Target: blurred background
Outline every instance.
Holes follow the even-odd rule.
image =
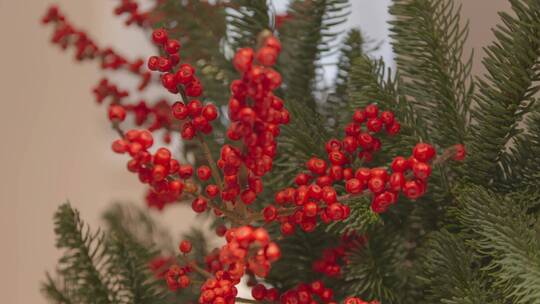
[[[0,165],[0,232],[2,245],[0,251],[0,294],[2,303],[45,303],[39,292],[39,283],[44,277],[45,270],[52,270],[59,255],[54,246],[52,215],[58,205],[68,199],[81,212],[83,217],[94,227],[99,224],[102,211],[113,201],[130,201],[141,205],[144,188],[125,168],[126,159],[111,152],[109,147],[116,134],[110,130],[105,108],[97,106],[91,93],[91,88],[100,78],[97,66],[93,63],[74,64],[71,54],[66,54],[49,44],[50,28],[43,28],[38,21],[50,3],[58,3],[73,23],[85,30],[102,45],[110,45],[131,57],[147,56],[153,52],[145,34],[136,27],[126,28],[121,20],[115,17],[112,12],[117,0],[64,0],[60,1],[38,0],[0,0],[0,36],[3,40],[0,45],[0,130],[1,134]],[[469,49],[475,48],[474,72],[481,75],[481,48],[493,38],[490,28],[498,22],[496,11],[508,10],[508,2],[503,0],[484,0],[470,1],[462,0],[464,20],[470,20]],[[387,27],[388,15],[386,9],[390,0],[352,0],[353,12],[346,27],[360,27],[366,35],[382,47],[373,55],[384,57],[387,62],[391,62],[392,56]],[[192,212],[179,205],[156,214],[161,223],[176,231],[187,228],[193,221]],[[277,10],[285,9],[287,0],[275,0]],[[326,78],[332,78],[334,72],[329,67]]]

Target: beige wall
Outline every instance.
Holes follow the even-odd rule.
[[[115,135],[108,129],[103,108],[96,106],[90,93],[90,88],[100,77],[94,64],[74,65],[71,58],[48,44],[50,29],[41,28],[38,21],[49,0],[0,0],[0,103],[0,140],[2,148],[0,152],[0,231],[2,244],[0,252],[0,298],[2,303],[45,303],[38,293],[38,281],[43,278],[43,271],[54,266],[58,253],[54,248],[51,217],[58,204],[69,198],[91,223],[97,223],[101,212],[110,201],[119,199],[137,201],[143,192],[135,178],[124,170],[125,159],[112,154],[107,148]],[[111,15],[112,0],[57,0],[75,23],[89,30],[100,42],[119,47],[128,54],[142,55],[150,49],[144,42],[143,35],[132,29],[126,30]],[[464,2],[465,16],[471,19],[471,33],[470,46],[479,47],[486,44],[492,36],[488,29],[496,21],[495,10],[506,6],[502,0],[469,0]],[[177,208],[162,216],[164,222],[179,228],[185,227],[189,222],[183,219],[190,213]]]

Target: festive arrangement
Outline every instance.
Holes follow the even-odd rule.
[[[57,278],[48,277],[43,290],[54,303],[279,303],[288,304],[341,303],[350,304],[403,303],[499,303],[500,298],[515,303],[540,303],[540,282],[534,274],[540,271],[537,208],[538,163],[540,114],[534,104],[536,62],[540,55],[540,19],[538,2],[522,0],[510,1],[518,16],[502,15],[509,30],[497,29],[499,42],[488,49],[487,80],[479,80],[478,90],[470,76],[471,61],[461,61],[466,30],[459,22],[459,11],[450,0],[394,1],[389,11],[397,17],[391,24],[398,71],[394,76],[381,61],[370,57],[360,32],[352,29],[342,44],[336,81],[330,88],[320,88],[320,58],[338,47],[330,44],[339,35],[331,29],[344,22],[350,5],[344,0],[291,1],[287,13],[278,16],[267,1],[157,1],[146,11],[134,0],[121,0],[113,12],[142,29],[154,45],[157,53],[142,59],[128,59],[111,48],[102,47],[69,21],[59,7],[51,6],[41,21],[53,28],[52,43],[74,52],[77,61],[97,60],[104,72],[126,72],[139,81],[135,90],[122,89],[106,76],[92,89],[98,104],[106,106],[111,127],[119,136],[111,145],[112,152],[123,155],[128,169],[146,186],[146,209],[115,204],[104,216],[108,229],[92,233],[69,203],[61,206],[55,216],[57,246],[66,252],[59,264]],[[165,212],[174,205],[188,206],[215,227],[214,242],[196,228],[176,242],[147,214],[153,209]],[[151,86],[161,87],[162,97],[153,102],[132,99]],[[501,249],[500,243],[515,237],[517,243]],[[509,228],[508,216],[525,220]],[[523,50],[523,57],[508,57],[517,50]],[[240,295],[247,284],[249,295]],[[516,125],[526,115],[524,126]]]

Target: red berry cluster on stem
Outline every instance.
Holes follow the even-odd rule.
[[[270,67],[275,64],[281,48],[281,44],[275,37],[270,35],[264,41],[258,51],[248,48],[239,49],[234,56],[233,63],[236,69],[242,74],[242,78],[231,83],[231,97],[228,105],[229,117],[231,123],[227,130],[227,137],[233,141],[241,141],[242,147],[236,147],[225,144],[221,150],[221,156],[217,163],[224,176],[222,199],[226,201],[236,201],[239,195],[241,202],[249,206],[263,189],[261,178],[272,169],[272,162],[276,155],[277,144],[276,139],[280,132],[280,125],[289,123],[289,113],[284,107],[283,101],[272,93],[281,85],[281,75]],[[248,184],[246,188],[242,188],[239,177],[239,170],[243,165],[248,171]]]
[[[45,15],[42,19],[43,24],[47,24],[52,23],[56,27],[51,39],[52,43],[59,45],[63,49],[70,47],[75,48],[75,58],[80,61],[97,58],[101,60],[101,68],[104,70],[117,70],[122,69],[128,71],[141,78],[139,86],[139,90],[143,90],[149,83],[151,79],[151,73],[143,69],[144,61],[141,59],[130,61],[110,48],[101,48],[88,36],[86,32],[76,29],[66,18],[62,12],[55,6],[51,6]]]
[[[386,212],[402,192],[408,199],[414,200],[425,194],[433,163],[453,159],[460,162],[467,154],[463,145],[455,145],[437,158],[435,148],[427,143],[417,143],[409,157],[396,156],[388,167],[367,167],[375,153],[381,149],[382,143],[378,136],[382,131],[391,136],[400,132],[400,124],[391,111],[381,111],[375,103],[354,111],[351,122],[345,126],[343,138],[327,140],[325,158],[313,157],[306,162],[304,170],[296,175],[294,187],[288,187],[275,194],[275,202],[269,204],[259,213],[249,209],[264,187],[262,178],[271,170],[277,153],[277,141],[281,126],[289,122],[290,116],[282,100],[273,93],[281,84],[281,76],[274,68],[281,50],[280,41],[267,31],[262,33],[258,49],[242,48],[235,53],[233,64],[241,77],[231,82],[228,109],[229,124],[226,135],[231,144],[222,144],[218,161],[214,161],[203,135],[213,132],[211,122],[218,118],[218,109],[214,104],[201,102],[204,90],[193,66],[181,62],[179,41],[171,38],[163,28],[153,31],[152,40],[162,51],[163,56],[151,56],[147,63],[149,70],[161,72],[161,85],[171,93],[180,95],[181,100],[171,105],[164,100],[150,106],[144,100],[137,103],[125,103],[129,93],[104,79],[93,89],[97,102],[109,101],[108,115],[113,127],[122,137],[112,143],[113,152],[129,155],[128,170],[137,174],[141,182],[150,185],[147,200],[149,206],[161,209],[167,204],[180,201],[182,193],[194,197],[191,206],[197,214],[212,209],[215,214],[228,220],[232,227],[221,225],[216,230],[217,235],[225,237],[226,244],[205,256],[206,267],[201,267],[191,258],[193,246],[189,241],[182,241],[178,247],[180,254],[177,258],[157,257],[148,265],[156,275],[164,279],[172,292],[200,284],[199,304],[228,304],[239,300],[237,286],[244,275],[252,277],[252,295],[255,300],[267,303],[297,304],[334,303],[334,291],[319,281],[300,285],[280,294],[277,289],[257,284],[257,279],[267,277],[273,263],[281,257],[281,249],[271,239],[266,229],[255,225],[260,220],[279,223],[283,235],[293,234],[297,225],[307,232],[314,231],[319,222],[328,223],[347,219],[351,212],[346,200],[354,196],[365,195],[371,197],[371,210],[376,213]],[[126,70],[141,77],[140,91],[144,89],[152,78],[150,72],[143,70],[143,60],[129,61],[111,49],[101,49],[83,32],[75,29],[56,7],[51,7],[42,22],[56,25],[52,40],[63,48],[74,47],[77,60],[98,58],[103,70]],[[154,141],[151,131],[166,130],[165,142],[170,142],[170,132],[179,132],[183,140],[198,138],[208,163],[195,169],[190,164],[182,164],[174,158],[168,148],[161,147],[151,152]],[[351,232],[344,234],[339,244],[324,251],[321,258],[313,263],[314,270],[330,277],[340,276],[342,264],[347,263],[347,251],[366,242],[366,237]],[[116,15],[128,15],[127,24],[148,25],[148,14],[140,12],[136,0],[122,0],[115,10]],[[119,124],[132,114],[136,124],[145,128],[124,132]],[[343,302],[347,304],[369,304],[359,298],[349,297]],[[191,279],[194,272],[206,279],[202,283]],[[198,186],[191,180],[195,174],[202,186]]]
[[[313,270],[316,272],[322,273],[330,277],[339,277],[341,274],[341,267],[343,262],[346,262],[346,255],[350,250],[364,246],[367,241],[366,236],[356,234],[353,230],[353,232],[344,233],[338,245],[334,247],[324,249],[321,258],[313,262]]]
[[[114,9],[114,13],[119,16],[124,14],[128,16],[124,24],[128,25],[135,24],[142,27],[149,25],[150,21],[149,16],[149,12],[142,12],[140,11],[138,2],[133,0],[120,0],[120,2]]]

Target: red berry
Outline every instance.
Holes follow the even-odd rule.
[[[168,173],[167,169],[164,166],[160,165],[155,165],[152,169],[152,180],[156,182],[164,180]]]
[[[255,200],[256,198],[256,194],[253,190],[249,189],[245,189],[247,190],[242,191],[240,198],[244,204],[248,205],[252,204]]]
[[[279,53],[281,50],[281,44],[279,40],[275,37],[274,36],[270,36],[264,41],[264,45],[268,47],[270,47],[274,49]]]
[[[162,45],[166,43],[168,41],[168,37],[167,32],[163,29],[155,29],[152,35],[152,39],[154,42],[154,43]]]
[[[371,104],[367,106],[366,105],[365,112],[368,118],[374,118],[378,116],[378,110],[379,112],[377,105],[373,104]]]
[[[164,48],[167,53],[172,55],[173,54],[177,54],[179,51],[181,46],[180,45],[179,41],[172,39],[170,39],[165,43]]]
[[[111,121],[124,121],[126,117],[126,112],[124,107],[120,105],[116,104],[111,104],[109,108],[108,116]]]
[[[184,186],[184,185],[181,181],[177,180],[172,180],[174,181],[169,182],[169,191],[174,194],[176,195],[180,195],[182,193]]]
[[[310,201],[303,205],[303,211],[306,217],[313,217],[317,215],[318,211],[318,207],[317,203],[313,202],[314,201]]]
[[[385,181],[387,180],[388,174],[387,170],[384,168],[372,168],[370,171],[371,174],[370,174],[372,178],[374,177],[378,177]]]
[[[191,242],[187,240],[183,240],[179,245],[179,249],[182,253],[186,254],[191,252],[192,248],[192,244]]]
[[[394,114],[392,112],[388,111],[383,111],[381,114],[381,119],[384,124],[388,126],[393,124],[395,120]]]
[[[172,67],[172,64],[170,60],[164,57],[159,57],[158,62],[158,67],[159,71],[164,72],[170,71]]]
[[[189,115],[193,118],[201,114],[203,107],[202,103],[201,101],[197,99],[193,99],[187,104],[188,112],[189,110]]]
[[[204,108],[203,107],[202,114],[208,121],[212,121],[216,119],[218,115],[218,111],[216,106],[213,104],[207,104]]]
[[[211,184],[209,185],[207,185],[205,191],[207,195],[211,198],[212,198],[216,197],[219,193],[219,187],[217,185]]]
[[[354,121],[361,124],[361,123],[365,122],[365,121],[367,117],[365,111],[358,109],[356,110],[355,110],[353,115],[352,118]]]
[[[428,162],[434,157],[436,153],[435,149],[431,145],[424,143],[419,143],[414,147],[413,152],[413,156],[418,160],[422,162]]]
[[[253,298],[258,301],[262,301],[266,296],[266,293],[267,291],[265,286],[261,284],[258,284],[254,286],[251,292]]]
[[[128,148],[128,143],[123,139],[116,139],[112,144],[112,150],[116,153],[122,154],[126,152]]]
[[[185,85],[191,82],[193,79],[195,73],[195,69],[189,64],[181,64],[175,76],[178,82]]]
[[[184,165],[180,165],[178,171],[179,174],[181,178],[185,179],[190,178],[193,174],[193,167],[190,165],[186,164]]]
[[[399,156],[394,158],[391,164],[391,168],[393,172],[403,172],[409,169],[409,163],[407,159],[403,157]]]
[[[398,134],[400,132],[401,126],[398,122],[394,121],[394,123],[390,125],[387,125],[386,128],[387,133],[392,136]]]
[[[192,209],[197,213],[201,213],[205,211],[207,207],[207,202],[205,199],[198,197],[200,198],[196,198],[192,203]]]
[[[307,185],[307,184],[311,178],[312,177],[305,173],[300,173],[296,176],[295,181],[295,183],[300,186],[301,185]]]
[[[197,174],[200,180],[205,181],[209,179],[211,175],[211,171],[209,167],[205,165],[201,166],[197,169]]]
[[[258,50],[256,55],[257,61],[261,64],[265,66],[272,66],[276,63],[278,55],[278,53],[274,48],[268,47],[263,47]]]
[[[352,179],[347,180],[345,186],[347,193],[354,194],[360,193],[363,189],[362,185],[363,185],[359,180],[355,178],[350,178]]]
[[[416,162],[413,167],[413,172],[415,176],[416,177],[422,180],[425,180],[431,175],[432,169],[430,165],[426,163],[422,162]]]
[[[395,172],[391,174],[389,180],[389,186],[390,190],[397,192],[401,191],[402,187],[403,188],[405,181],[405,177],[403,173],[401,172]]]
[[[383,126],[383,123],[381,119],[377,118],[370,118],[367,123],[367,127],[371,132],[375,132],[376,133],[381,131]]]
[[[325,161],[321,159],[313,157],[308,161],[307,165],[308,169],[314,173],[319,175],[323,175],[326,171],[327,165]]]
[[[250,69],[253,61],[254,56],[254,52],[253,49],[249,48],[240,48],[236,53],[233,60],[233,64],[237,70],[241,72],[245,72]]]
[[[382,178],[378,177],[373,177],[369,179],[368,183],[368,187],[374,194],[380,193],[384,190],[385,186],[385,182]]]
[[[273,206],[272,205],[265,207],[263,210],[263,215],[266,222],[270,222],[276,219],[277,217],[277,209]]]
[[[403,190],[404,194],[410,199],[414,200],[422,196],[424,189],[423,185],[417,181],[413,180],[412,181],[408,181],[404,183]]]
[[[161,76],[162,86],[171,91],[176,89],[177,83],[175,76],[171,73],[166,73]]]
[[[456,144],[455,146],[454,144],[455,153],[453,157],[454,160],[458,161],[462,161],[465,159],[466,155],[466,150],[464,145],[462,144]]]
[[[281,251],[279,247],[276,243],[272,242],[266,246],[265,253],[265,255],[269,260],[273,262],[277,260],[281,257]]]
[[[151,56],[148,60],[147,66],[149,70],[153,71],[157,71],[159,67],[159,57],[157,56]]]
[[[172,107],[172,113],[174,117],[180,120],[183,120],[187,118],[189,114],[189,112],[188,108],[183,102],[179,101],[175,103],[174,103]]]

